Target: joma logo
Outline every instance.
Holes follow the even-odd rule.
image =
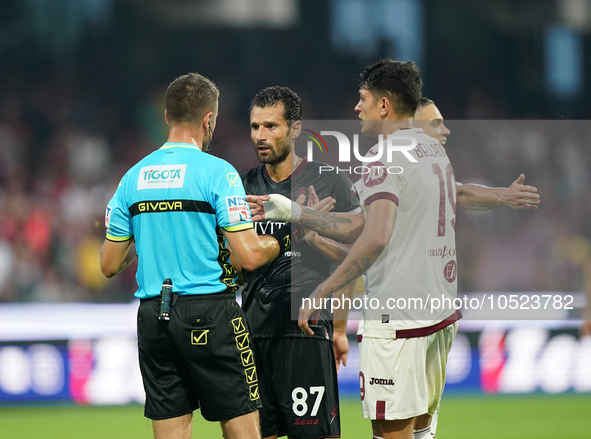
[[[370,385],[394,385],[394,381],[391,379],[387,379],[371,377],[369,384]]]

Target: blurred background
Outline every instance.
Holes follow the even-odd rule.
[[[508,187],[523,171],[527,183],[538,187],[543,201],[537,212],[519,212],[505,208],[483,213],[458,212],[457,238],[460,292],[582,292],[591,235],[589,198],[591,117],[591,2],[587,0],[493,0],[485,2],[458,0],[25,0],[0,3],[0,303],[0,340],[0,401],[58,400],[115,403],[143,400],[133,355],[124,361],[119,380],[136,383],[123,395],[111,396],[96,389],[120,389],[118,382],[88,384],[99,375],[113,380],[111,358],[133,349],[135,269],[131,267],[109,281],[98,270],[98,254],[104,238],[104,209],[126,170],[165,141],[164,92],[173,79],[192,70],[210,78],[220,87],[220,113],[212,153],[229,161],[241,172],[258,165],[249,137],[248,105],[256,92],[269,85],[285,85],[298,92],[304,103],[304,119],[356,119],[357,77],[364,67],[383,57],[415,61],[423,71],[424,95],[436,101],[452,132],[446,145],[458,181]],[[591,392],[591,375],[583,366],[591,361],[590,340],[579,338],[577,321],[513,328],[519,323],[467,326],[455,378],[463,389],[493,392],[504,391]],[[515,366],[509,351],[534,344],[529,359]],[[503,386],[505,363],[513,366],[512,385]],[[354,360],[348,382],[353,395],[356,373]],[[535,376],[529,385],[514,387],[525,376]],[[120,315],[127,322],[117,333]],[[549,371],[562,367],[559,377]],[[577,294],[579,308],[585,300]],[[83,323],[97,323],[89,330]]]

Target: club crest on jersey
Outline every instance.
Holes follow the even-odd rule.
[[[251,220],[250,210],[246,201],[246,197],[237,195],[237,196],[226,197],[226,201],[229,221],[231,226],[243,222]]]
[[[387,175],[386,167],[380,161],[376,161],[369,164],[366,168],[368,171],[363,177],[365,186],[370,187],[381,184],[386,179]]]
[[[137,190],[151,189],[182,188],[184,184],[184,180],[186,172],[186,164],[178,164],[176,165],[156,165],[144,167],[140,169],[138,180]]]

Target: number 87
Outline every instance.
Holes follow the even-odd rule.
[[[307,400],[308,394],[304,388],[300,387],[293,388],[292,395],[293,404],[292,407],[293,411],[296,416],[305,416],[308,410]],[[318,394],[315,400],[310,416],[316,416],[318,412],[325,390],[325,386],[317,386],[313,387],[310,387],[310,394]]]

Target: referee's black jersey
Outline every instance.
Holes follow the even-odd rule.
[[[297,312],[301,304],[301,299],[309,296],[319,284],[331,274],[331,262],[305,242],[303,229],[293,224],[291,250],[270,263],[251,272],[245,272],[245,287],[243,291],[243,308],[252,328],[252,337],[299,337],[304,336],[297,324]],[[350,212],[359,208],[359,198],[348,176],[342,172],[320,170],[324,163],[310,162],[304,159],[289,178],[278,183],[273,181],[269,176],[264,165],[254,168],[242,175],[244,187],[247,194],[260,195],[278,193],[296,201],[302,194],[306,195],[305,206],[308,202],[309,188],[312,185],[320,200],[329,196],[336,200],[333,212]],[[314,328],[317,338],[332,338],[332,322],[328,311],[323,311],[318,327]],[[258,234],[270,234],[286,224],[280,221],[262,221],[253,223]]]

